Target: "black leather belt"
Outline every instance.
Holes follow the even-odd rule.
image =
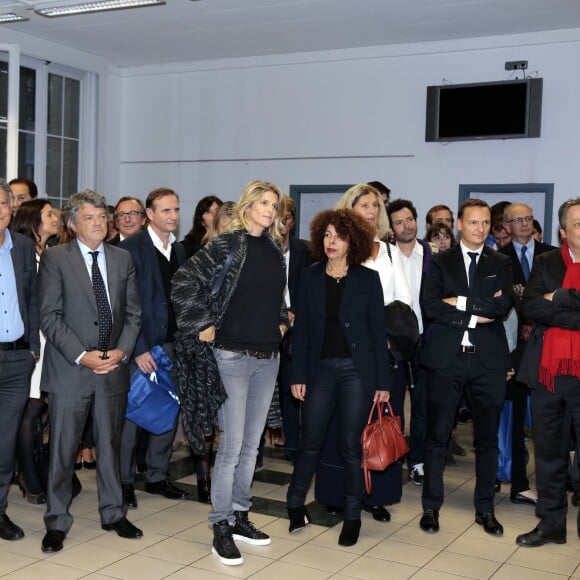
[[[12,342],[0,342],[0,351],[24,350],[30,350],[30,344],[20,339]]]
[[[253,357],[259,359],[272,359],[278,357],[278,352],[270,352],[258,351],[243,349],[236,349],[220,345],[214,343],[214,348],[227,351],[232,352],[246,356]]]
[[[476,347],[474,346],[469,346],[461,345],[458,352],[461,353],[467,353],[471,354],[476,352]]]

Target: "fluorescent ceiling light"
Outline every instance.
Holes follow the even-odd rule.
[[[39,7],[33,10],[38,14],[47,17],[56,17],[80,14],[93,12],[142,7],[165,4],[165,0],[101,0],[92,2],[56,3],[52,5]]]
[[[25,21],[30,20],[26,13],[22,12],[18,10],[9,10],[11,11],[0,12],[0,23],[5,23]]]

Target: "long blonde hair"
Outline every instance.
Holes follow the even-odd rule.
[[[245,229],[249,231],[251,228],[251,224],[247,216],[248,211],[254,203],[259,201],[264,193],[271,192],[277,196],[279,204],[285,195],[277,185],[269,182],[258,180],[251,180],[245,187],[239,200],[232,209],[232,219],[229,225],[226,227],[225,232],[230,232]],[[283,227],[282,220],[283,216],[278,208],[272,224],[269,229],[269,232],[276,241],[281,242],[283,238]]]
[[[376,229],[376,234],[379,239],[383,239],[389,230],[389,223],[388,218],[382,198],[379,191],[374,187],[365,183],[360,183],[353,186],[346,191],[335,206],[335,209],[352,209],[360,197],[369,194],[375,194],[379,207],[379,212]]]

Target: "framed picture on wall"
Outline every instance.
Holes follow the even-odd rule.
[[[290,185],[290,194],[296,205],[297,215],[295,229],[295,235],[302,239],[310,239],[309,225],[315,214],[323,210],[332,209],[342,196],[344,192],[350,188],[353,184],[343,184],[339,185]]]
[[[512,203],[523,203],[531,207],[535,219],[539,221],[543,229],[543,240],[551,244],[552,235],[553,203],[554,183],[525,183],[523,184],[459,184],[459,207],[467,198],[480,198],[491,206],[502,201],[508,201]]]

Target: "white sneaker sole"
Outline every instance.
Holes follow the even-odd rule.
[[[221,556],[220,556],[216,549],[212,546],[212,553],[217,556],[221,563],[225,565],[232,566],[240,565],[243,564],[243,557],[237,558],[225,558]]]
[[[254,539],[244,536],[236,534],[231,535],[235,541],[239,541],[253,545],[263,546],[271,544],[271,538],[261,539]]]

